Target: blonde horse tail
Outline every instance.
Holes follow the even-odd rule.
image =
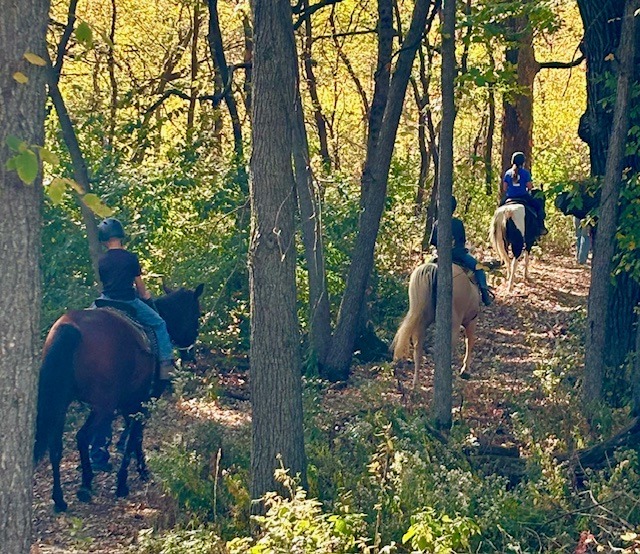
[[[409,357],[410,348],[415,341],[418,335],[433,319],[435,312],[435,307],[433,299],[433,294],[437,273],[437,264],[427,263],[416,268],[411,275],[409,285],[409,309],[400,326],[393,340],[391,347],[394,361]]]
[[[509,263],[509,255],[507,250],[506,233],[506,226],[507,222],[512,216],[512,211],[503,207],[497,209],[491,221],[490,227],[489,238],[492,246],[497,253],[502,262],[508,265]]]

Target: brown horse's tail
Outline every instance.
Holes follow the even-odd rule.
[[[395,336],[391,346],[394,360],[408,357],[411,345],[420,330],[426,327],[432,321],[435,314],[435,304],[434,297],[437,275],[437,264],[428,263],[420,266],[413,271],[409,284],[409,310],[402,322]]]
[[[36,427],[34,451],[34,461],[38,461],[46,452],[49,446],[52,433],[59,422],[63,420],[71,397],[73,385],[73,358],[75,351],[81,340],[80,330],[72,324],[60,324],[54,331],[47,346],[40,369],[38,395]]]

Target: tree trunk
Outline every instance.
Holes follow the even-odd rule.
[[[199,0],[196,0],[193,7],[193,32],[191,48],[190,79],[190,96],[187,114],[186,133],[186,139],[187,145],[191,144],[193,139],[195,115],[198,92],[197,81],[197,77],[199,68],[198,55],[198,46],[201,22],[200,4]]]
[[[531,160],[533,127],[533,89],[535,77],[539,69],[539,65],[536,61],[533,46],[533,32],[525,18],[515,18],[513,22],[513,32],[517,41],[517,46],[507,50],[506,55],[507,62],[516,66],[517,75],[516,84],[519,90],[512,95],[505,96],[503,102],[502,143],[502,165],[501,172],[511,165],[511,157],[513,152],[520,151],[524,153],[527,160]]]
[[[373,265],[374,250],[386,196],[388,177],[396,136],[408,83],[415,55],[426,26],[428,10],[430,4],[429,0],[417,0],[415,5],[409,30],[400,50],[396,66],[389,89],[388,97],[374,157],[367,155],[367,162],[363,171],[361,209],[358,226],[358,232],[350,266],[345,289],[338,316],[338,321],[327,360],[323,369],[324,375],[330,379],[343,379],[348,376],[358,327],[360,312],[367,284]]]
[[[441,429],[449,429],[451,425],[452,389],[452,291],[453,287],[452,272],[452,224],[453,146],[453,137],[455,117],[454,84],[456,73],[455,42],[455,28],[456,4],[455,0],[444,0],[442,14],[442,65],[441,69],[442,113],[438,191],[438,279],[436,308],[435,353],[434,394],[432,415],[437,427]]]
[[[14,171],[6,169],[6,161],[13,155],[6,143],[7,137],[13,136],[30,145],[43,145],[44,135],[46,69],[27,62],[23,54],[31,52],[45,59],[49,3],[45,0],[22,1],[0,0],[0,118],[0,254],[2,259],[0,273],[0,437],[0,549],[8,554],[28,554],[30,550],[31,530],[33,435],[36,395],[36,371],[39,345],[40,305],[40,273],[39,268],[42,189],[41,171],[32,185],[25,185]],[[18,71],[30,79],[23,85],[12,77]]]
[[[321,202],[310,171],[308,145],[301,98],[298,93],[296,103],[295,118],[293,122],[293,155],[297,195],[300,214],[305,258],[308,268],[309,290],[309,333],[311,353],[314,361],[325,360],[331,339],[331,320],[329,299],[326,278],[326,273],[322,232]]]
[[[110,43],[108,46],[108,70],[110,86],[111,89],[109,126],[107,139],[110,150],[114,147],[117,112],[118,89],[115,71],[116,67],[115,60],[115,37],[117,18],[117,11],[116,0],[111,0],[111,22],[109,36]]]
[[[48,60],[47,73],[48,92],[59,120],[63,138],[70,155],[75,180],[83,190],[84,194],[92,192],[88,170],[70,117],[58,85],[59,75],[52,66],[47,53],[46,58]],[[94,283],[100,283],[98,261],[102,252],[97,229],[96,220],[94,214],[84,203],[80,197],[78,197],[79,204],[86,231],[90,257],[94,274]]]
[[[311,99],[318,136],[319,144],[319,152],[325,172],[329,173],[331,169],[331,159],[329,151],[327,129],[325,118],[323,113],[317,88],[317,82],[313,68],[312,47],[313,43],[312,32],[312,21],[311,17],[306,17],[304,23],[305,32],[303,58],[303,63],[309,94]],[[303,10],[306,11],[309,5],[308,0],[303,0]]]
[[[617,94],[611,134],[609,141],[598,221],[598,231],[596,235],[589,294],[586,339],[585,371],[582,394],[587,410],[601,399],[604,364],[606,321],[605,316],[609,299],[609,283],[615,246],[614,241],[617,228],[617,210],[627,134],[629,105],[635,50],[635,11],[640,5],[640,0],[634,0],[626,3],[623,19],[620,43],[616,56],[618,64]]]
[[[255,500],[271,490],[282,490],[274,480],[274,470],[279,467],[278,456],[293,475],[300,474],[305,484],[305,460],[302,418],[301,369],[295,278],[296,253],[294,236],[295,186],[292,168],[292,137],[294,112],[298,88],[296,54],[290,4],[284,0],[253,0],[252,7],[254,26],[254,83],[251,176],[250,188],[252,209],[251,239],[249,257],[251,320],[251,388],[252,410],[251,496]]]

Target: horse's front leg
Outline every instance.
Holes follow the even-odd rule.
[[[91,441],[94,435],[95,423],[98,418],[96,412],[92,411],[83,425],[76,435],[77,448],[79,452],[82,475],[82,483],[77,492],[77,498],[83,502],[89,502],[91,499],[91,493],[93,474],[90,458],[90,452],[89,452]]]
[[[472,357],[472,353],[476,338],[475,333],[476,333],[477,319],[474,319],[464,327],[465,335],[465,354],[460,374],[462,377],[466,377],[470,373],[470,369]]]
[[[136,436],[135,444],[132,445],[132,449],[136,457],[137,469],[139,475],[142,481],[148,481],[150,475],[146,463],[146,461],[142,445],[143,441],[143,436],[144,424],[139,435]],[[131,426],[131,417],[129,414],[125,419],[127,427],[127,435]],[[125,441],[125,448],[126,446],[126,439]],[[146,413],[145,418],[146,420]]]
[[[116,496],[121,497],[126,497],[129,493],[129,489],[127,484],[128,476],[128,467],[130,463],[132,453],[135,452],[137,443],[142,441],[142,415],[137,413],[130,416],[129,433],[123,455],[121,466],[117,475],[117,483]]]

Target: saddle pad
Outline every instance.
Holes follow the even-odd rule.
[[[130,326],[135,334],[137,335],[140,343],[143,347],[145,351],[157,357],[158,356],[157,341],[154,333],[152,329],[142,326],[138,321],[134,319],[126,313],[112,306],[103,306],[101,307],[93,306],[88,309],[96,309],[106,311],[118,318]]]

